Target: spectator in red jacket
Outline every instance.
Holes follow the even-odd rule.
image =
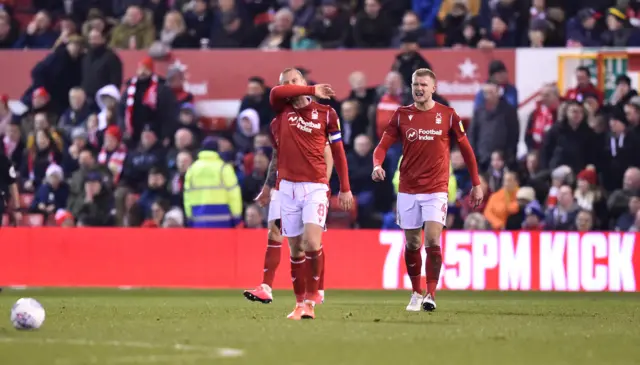
[[[603,101],[603,96],[599,89],[591,81],[592,76],[590,71],[588,67],[584,66],[581,66],[576,69],[575,74],[577,83],[576,87],[570,89],[565,93],[565,98],[571,100],[576,100],[582,103],[585,97],[584,94],[594,94],[598,95],[598,100],[601,105]]]

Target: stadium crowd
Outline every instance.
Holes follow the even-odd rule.
[[[66,226],[187,227],[191,224],[184,208],[185,173],[202,152],[211,149],[210,136],[215,135],[215,148],[221,159],[232,166],[240,187],[237,197],[245,219],[238,227],[255,228],[265,227],[266,212],[251,202],[261,189],[273,150],[267,128],[273,114],[268,101],[269,87],[260,77],[249,77],[238,116],[228,131],[214,133],[204,128],[194,105],[194,96],[184,89],[184,69],[175,64],[162,76],[155,72],[155,60],[175,48],[258,48],[266,50],[332,48],[401,48],[401,52],[382,85],[367,88],[366,75],[355,71],[349,78],[353,90],[347,99],[328,101],[340,113],[348,159],[351,184],[358,207],[346,214],[331,206],[328,226],[396,229],[394,209],[400,148],[391,151],[384,167],[394,179],[376,184],[371,179],[373,148],[394,108],[412,100],[408,82],[413,69],[430,65],[417,51],[420,47],[613,46],[639,46],[636,27],[640,22],[639,1],[572,1],[388,0],[275,0],[271,1],[131,0],[31,1],[35,15],[20,24],[18,13],[26,12],[20,1],[0,0],[0,48],[53,49],[32,71],[32,83],[21,100],[28,110],[19,115],[9,109],[7,96],[0,101],[0,153],[6,153],[18,169],[25,210],[31,213],[22,224],[46,224]],[[471,209],[467,196],[471,183],[459,150],[452,150],[447,228],[486,229],[614,230],[638,231],[640,226],[640,99],[628,76],[617,77],[615,94],[607,100],[594,85],[588,68],[576,69],[577,86],[562,96],[555,85],[546,86],[525,125],[526,156],[517,155],[521,124],[517,115],[518,96],[502,61],[492,61],[487,82],[478,93],[467,131],[483,174],[482,185],[487,199],[477,210]],[[116,49],[148,49],[150,56],[141,59],[136,75],[125,75]],[[339,189],[335,175],[330,182],[334,193]],[[436,94],[436,101],[448,103]]]

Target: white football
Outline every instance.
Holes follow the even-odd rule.
[[[45,311],[42,305],[36,300],[32,298],[20,298],[13,306],[11,312],[11,322],[16,329],[23,330],[37,329],[41,327],[45,319]]]

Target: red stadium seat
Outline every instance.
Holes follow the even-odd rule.
[[[34,15],[27,13],[17,13],[13,15],[16,20],[17,20],[20,25],[21,30],[25,30],[29,23],[32,19]]]
[[[218,117],[202,117],[199,123],[202,129],[209,132],[218,131],[228,131],[230,124],[228,118]]]
[[[29,208],[31,205],[34,199],[34,195],[33,194],[25,193],[20,195],[20,207],[24,209]]]
[[[44,225],[44,216],[41,214],[25,214],[20,225],[20,226],[33,227],[40,227]]]

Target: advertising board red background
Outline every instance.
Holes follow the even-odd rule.
[[[197,86],[191,91],[202,99],[239,99],[245,94],[247,78],[255,75],[263,77],[270,85],[276,85],[279,74],[284,68],[303,66],[311,71],[310,79],[329,83],[335,88],[339,98],[345,98],[349,92],[348,75],[357,70],[364,72],[370,85],[377,85],[383,82],[385,76],[389,72],[398,52],[394,50],[331,50],[295,52],[268,52],[253,50],[207,50],[173,51],[171,62],[180,62],[186,66],[188,84]],[[511,50],[484,51],[480,50],[428,50],[421,52],[439,76],[439,91],[450,100],[471,100],[477,91],[478,84],[486,81],[488,74],[488,66],[492,59],[503,60],[510,74],[511,80],[515,79],[515,52]],[[48,51],[12,51],[1,51],[0,81],[2,79],[2,91],[7,92],[12,99],[18,99],[31,83],[30,77],[32,68],[47,56]],[[124,67],[124,77],[129,78],[134,75],[138,63],[146,53],[141,51],[119,51]],[[157,73],[164,74],[170,62],[157,62]]]
[[[0,233],[0,256],[4,259],[0,271],[0,286],[124,287],[225,288],[246,288],[255,286],[261,279],[264,251],[266,247],[266,231],[259,230],[73,229],[47,228],[1,228]],[[635,233],[593,232],[588,233],[564,232],[486,232],[446,231],[442,239],[444,257],[440,283],[442,289],[471,290],[618,291],[637,291],[637,284],[640,280],[640,249],[635,245],[640,235]],[[403,289],[411,287],[404,266],[403,252],[404,242],[402,232],[369,230],[333,230],[326,233],[323,240],[326,254],[326,281],[328,289]],[[285,289],[290,288],[288,249],[282,249],[282,262],[273,287]]]

